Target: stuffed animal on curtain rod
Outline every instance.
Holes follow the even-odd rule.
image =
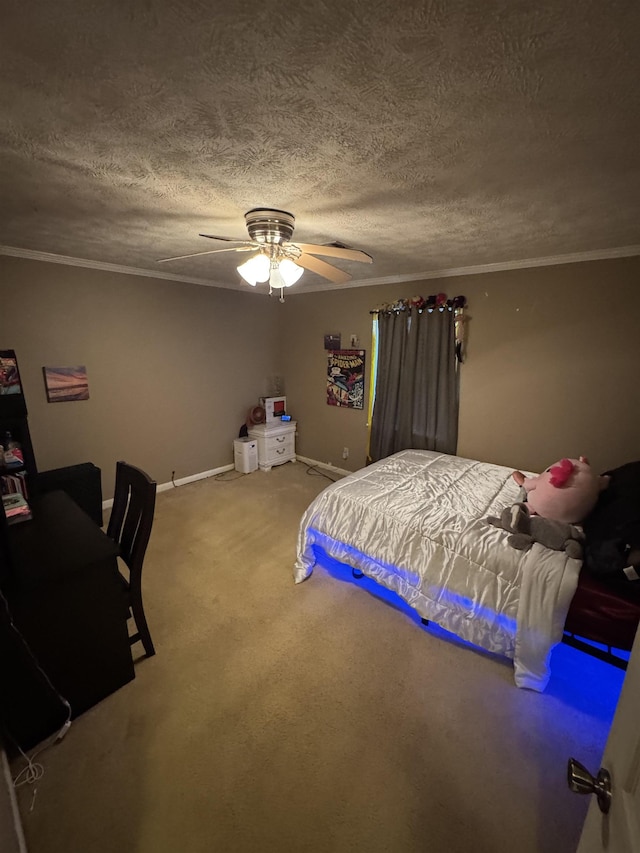
[[[594,474],[586,457],[582,456],[577,459],[564,458],[548,468],[538,476],[528,477],[519,471],[514,471],[512,477],[525,491],[529,514],[538,516],[569,524],[580,524],[596,506],[600,492],[609,485],[609,477]]]
[[[525,551],[529,550],[536,541],[551,550],[565,551],[570,558],[583,559],[583,531],[575,525],[569,524],[530,514],[526,503],[516,503],[502,510],[500,518],[494,517],[488,517],[486,521],[494,526],[507,530],[511,535],[507,539],[508,544],[515,549]]]

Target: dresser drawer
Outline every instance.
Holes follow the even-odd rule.
[[[265,461],[270,461],[274,462],[280,459],[289,459],[294,455],[295,449],[295,442],[293,433],[286,435],[279,435],[265,438],[264,444],[265,446]]]
[[[295,461],[295,447],[296,421],[272,427],[265,425],[257,425],[248,431],[249,437],[257,439],[258,455],[258,463],[261,470],[268,471],[274,466],[290,461]]]

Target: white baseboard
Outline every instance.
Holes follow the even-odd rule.
[[[346,476],[354,472],[352,471],[337,467],[328,462],[323,462],[302,456],[296,453],[296,459],[314,467],[320,467]]]
[[[175,487],[182,486],[199,480],[208,478],[234,469],[234,464],[229,464],[210,470],[185,477],[174,481],[157,485],[157,492],[161,492],[169,490]],[[309,465],[326,469],[346,476],[354,472],[337,467],[328,462],[323,462],[296,454],[296,459]],[[110,509],[113,504],[113,498],[102,502],[103,510]]]
[[[157,492],[162,492],[200,480],[208,478],[234,469],[234,464],[228,464],[214,469],[188,476],[180,479],[157,485]],[[102,502],[103,509],[110,509],[113,504],[113,499],[110,499]]]

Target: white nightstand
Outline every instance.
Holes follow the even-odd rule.
[[[297,421],[285,422],[278,422],[271,424],[261,424],[251,427],[248,431],[248,436],[257,440],[258,450],[258,465],[261,470],[268,471],[274,466],[290,461],[295,462],[295,435]]]

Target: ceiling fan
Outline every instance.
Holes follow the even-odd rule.
[[[244,240],[209,234],[200,234],[201,237],[239,244],[235,246],[161,259],[157,262],[162,263],[204,255],[226,252],[253,252],[250,258],[238,267],[238,271],[246,282],[254,286],[259,282],[269,281],[271,294],[275,287],[281,290],[280,301],[283,301],[283,288],[294,284],[306,269],[336,283],[344,283],[352,279],[351,275],[316,256],[322,256],[366,263],[373,263],[372,257],[364,251],[354,249],[337,242],[324,245],[311,244],[291,241],[295,224],[295,217],[289,212],[266,208],[255,208],[245,213],[245,220],[250,239]]]

